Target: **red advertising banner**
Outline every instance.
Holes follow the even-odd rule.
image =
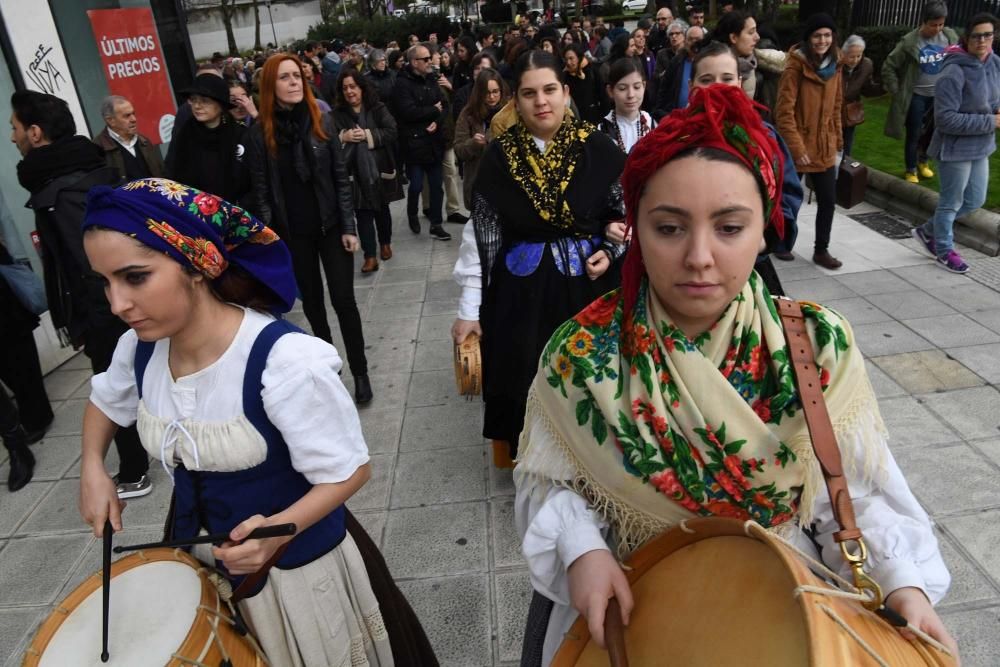
[[[131,102],[136,112],[139,133],[146,136],[154,143],[164,143],[170,141],[176,109],[171,92],[164,59],[151,10],[147,8],[87,10],[111,95],[122,95]]]

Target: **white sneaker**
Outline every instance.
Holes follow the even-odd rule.
[[[152,483],[148,476],[144,474],[137,482],[129,483],[122,483],[118,481],[118,475],[114,476],[113,479],[117,487],[117,494],[120,499],[125,499],[146,496],[152,492]]]

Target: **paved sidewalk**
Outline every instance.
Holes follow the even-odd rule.
[[[516,665],[530,587],[513,528],[511,475],[492,469],[480,432],[482,403],[462,401],[455,393],[449,337],[458,291],[450,278],[462,227],[446,225],[455,237],[449,244],[410,234],[401,203],[393,207],[396,222],[395,257],[372,276],[356,276],[356,289],[364,323],[375,401],[360,411],[375,473],[367,486],[348,503],[379,543],[396,578],[418,612],[444,665],[481,667]],[[834,275],[801,258],[778,267],[789,294],[839,308],[853,323],[892,435],[891,448],[916,493],[937,522],[943,551],[953,574],[952,590],[940,609],[962,645],[964,666],[996,666],[1000,650],[1000,396],[994,383],[1000,382],[1000,293],[965,277],[950,275],[913,250],[911,241],[892,241],[838,214],[832,250],[846,265]],[[35,627],[70,590],[99,567],[99,545],[81,525],[76,509],[80,421],[88,390],[88,365],[78,356],[45,378],[56,409],[56,422],[45,440],[33,448],[39,461],[35,482],[13,495],[0,486],[0,658],[16,666]],[[170,489],[164,471],[153,467],[154,494],[130,502],[120,543],[157,539]],[[813,210],[803,210],[799,246],[806,258],[811,252]],[[0,478],[6,479],[5,455],[0,453]],[[300,311],[291,318],[304,325]]]

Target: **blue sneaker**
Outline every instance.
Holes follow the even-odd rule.
[[[945,256],[936,258],[937,263],[945,269],[953,273],[960,274],[968,273],[969,267],[962,258],[956,251],[951,250]]]
[[[932,258],[937,259],[937,255],[935,251],[935,244],[933,238],[927,235],[922,228],[918,226],[911,231],[912,236],[920,243],[921,247],[925,254]]]

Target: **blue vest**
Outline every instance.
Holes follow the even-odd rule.
[[[261,393],[263,389],[262,377],[270,350],[282,335],[301,330],[284,320],[275,320],[262,330],[252,346],[244,376],[242,393],[244,414],[267,442],[267,455],[264,461],[255,467],[234,472],[189,471],[179,463],[175,469],[174,482],[175,501],[172,528],[173,539],[195,537],[202,528],[209,533],[228,533],[245,519],[257,514],[267,517],[283,511],[303,497],[312,487],[311,483],[292,466],[288,449],[281,434],[267,417]],[[338,546],[345,536],[345,511],[343,505],[294,537],[275,566],[281,569],[294,569],[319,558]],[[134,364],[138,392],[141,399],[144,372],[153,352],[155,343],[138,341]],[[217,568],[226,574],[236,589],[245,577],[227,575],[221,561],[216,561]],[[266,579],[262,580],[251,596],[262,588]]]

